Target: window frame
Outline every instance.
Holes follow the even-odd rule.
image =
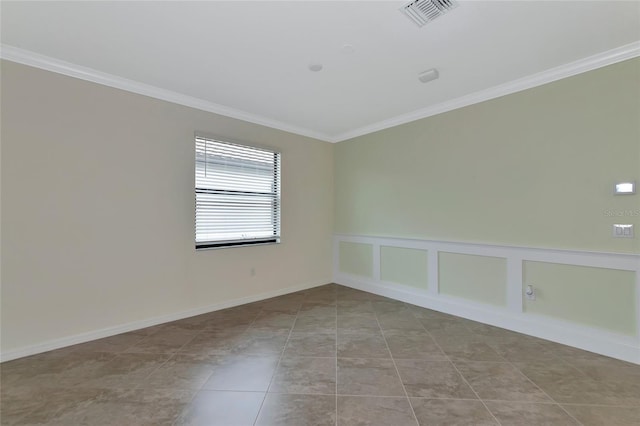
[[[281,175],[282,161],[282,151],[275,147],[264,145],[244,142],[225,137],[221,137],[213,134],[200,132],[195,132],[193,140],[194,156],[194,180],[193,184],[194,192],[194,246],[196,251],[251,246],[281,244],[282,200],[282,179]],[[197,173],[198,169],[197,148],[198,139],[202,139],[243,148],[260,150],[269,152],[277,155],[277,159],[274,159],[274,169],[273,184],[277,183],[276,200],[277,208],[272,209],[273,214],[271,222],[275,234],[271,237],[249,239],[233,239],[223,240],[197,241],[197,221],[198,207],[197,198],[199,193],[206,193],[212,190],[205,188],[199,188],[197,185]],[[250,194],[255,195],[264,193],[252,191],[230,191],[227,195],[236,195],[240,196]]]

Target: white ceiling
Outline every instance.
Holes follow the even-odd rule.
[[[149,2],[1,2],[1,15],[3,52],[18,52],[24,57],[34,54],[46,55],[48,62],[63,61],[182,95],[207,109],[334,142],[424,116],[462,97],[473,98],[472,94],[635,42],[640,41],[640,1],[463,1],[450,13],[420,28],[398,11],[407,1],[367,1]],[[440,79],[426,84],[419,82],[417,73],[435,67],[440,71]],[[311,62],[323,63],[324,70],[314,73],[307,69]],[[353,54],[342,51],[345,43],[354,46]]]

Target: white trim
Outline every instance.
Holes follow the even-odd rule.
[[[57,59],[5,44],[0,44],[0,58],[57,73],[193,108],[328,142],[335,143],[464,107],[546,84],[555,81],[640,56],[640,40],[631,43],[509,82],[421,109],[384,120],[336,135],[329,135],[201,99],[135,81]]]
[[[428,250],[427,253],[427,292],[431,295],[436,297],[439,293],[439,265],[438,252],[434,250]]]
[[[509,256],[507,259],[507,306],[510,311],[519,313],[523,312],[523,302],[522,297],[523,281],[523,258],[516,256]]]
[[[518,79],[457,98],[365,126],[338,135],[333,138],[335,142],[340,142],[421,119],[447,112],[532,88],[623,61],[640,56],[640,41],[636,41],[626,45],[603,52]]]
[[[636,294],[636,318],[637,330],[639,341],[640,339],[640,259],[638,263],[639,263],[638,269],[636,272],[636,288],[635,286]],[[640,341],[638,344],[639,344],[640,347]]]
[[[640,254],[585,251],[515,246],[477,243],[473,242],[451,241],[418,239],[368,236],[345,234],[334,234],[334,238],[340,241],[365,244],[379,244],[387,246],[437,251],[482,256],[507,258],[511,256],[517,256],[527,260],[544,262],[569,264],[579,266],[587,266],[634,271],[640,269]]]
[[[334,282],[454,315],[489,324],[640,364],[640,254],[609,253],[510,246],[446,241],[334,234]],[[555,318],[523,312],[523,262],[528,260],[631,271],[636,272],[636,336],[626,336],[595,327],[586,326]],[[498,307],[438,293],[438,256],[441,252],[505,258],[507,262],[507,307]],[[395,283],[391,283],[341,272],[339,262],[339,248],[342,241],[354,243],[369,244],[374,247],[387,246],[428,250],[428,290],[421,290]],[[380,277],[380,271],[373,270],[372,277]],[[381,266],[374,262],[374,268]]]
[[[64,61],[5,44],[0,44],[0,58],[25,65],[115,88],[161,100],[236,119],[328,142],[332,142],[332,138],[328,135],[309,129],[293,125],[219,104],[169,90],[146,84]]]
[[[140,329],[216,311],[262,300],[328,284],[322,281],[270,291],[253,296],[248,296],[193,309],[124,324],[51,340],[41,343],[3,352],[0,353],[0,362],[3,362],[86,342]]]
[[[379,281],[381,280],[381,244],[372,244],[373,255],[373,259],[372,263],[373,267],[373,279]]]
[[[640,364],[640,346],[637,338],[615,334],[590,327],[586,327],[563,321],[532,314],[519,315],[506,309],[467,301],[461,299],[440,295],[435,297],[423,291],[397,284],[391,285],[376,282],[367,278],[341,273],[337,273],[333,280],[338,284],[365,291],[464,318],[526,334],[634,363]]]

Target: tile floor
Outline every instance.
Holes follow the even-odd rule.
[[[385,425],[640,425],[640,367],[572,348],[335,285],[330,285],[149,328],[1,364],[1,425],[205,425],[209,426],[264,425]]]

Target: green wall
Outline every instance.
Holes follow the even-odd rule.
[[[369,244],[342,242],[339,245],[339,267],[340,271],[369,278],[373,276],[373,246]]]
[[[339,143],[335,146],[335,229],[338,233],[506,244],[537,247],[634,253],[640,253],[638,239],[613,239],[610,232],[612,223],[631,223],[640,229],[640,216],[632,213],[640,210],[640,195],[615,197],[612,193],[614,182],[624,180],[640,180],[640,59],[633,59],[535,88]],[[613,216],[620,212],[626,216],[622,218]]]
[[[425,290],[428,286],[427,267],[427,251],[423,250],[411,249],[387,246],[381,246],[380,250],[381,280],[389,282],[407,285]]]
[[[524,312],[546,315],[586,325],[595,326],[628,335],[636,335],[635,288],[635,272],[599,268],[573,266],[542,262],[525,261],[523,267],[523,285],[533,285],[536,292],[536,301],[524,300]]]
[[[640,254],[640,192],[632,196],[613,196],[614,182],[633,180],[640,183],[640,58],[636,58],[535,88],[342,142],[334,147],[334,225],[336,233],[387,237],[437,240],[618,253]],[[537,314],[629,335],[636,335],[635,276],[633,272],[526,261],[523,266],[523,284],[532,283],[538,292],[536,302],[524,301],[525,314]],[[438,254],[440,293],[505,308],[507,279],[506,259],[445,253]],[[427,289],[424,256],[405,249],[381,247],[381,280]],[[370,271],[370,252],[341,245],[340,265],[341,271]],[[613,223],[635,224],[636,239],[614,239],[610,234]]]
[[[506,306],[507,271],[506,259],[493,257],[457,254],[441,252],[438,257],[439,289],[440,293],[472,300],[478,302],[502,306]]]

